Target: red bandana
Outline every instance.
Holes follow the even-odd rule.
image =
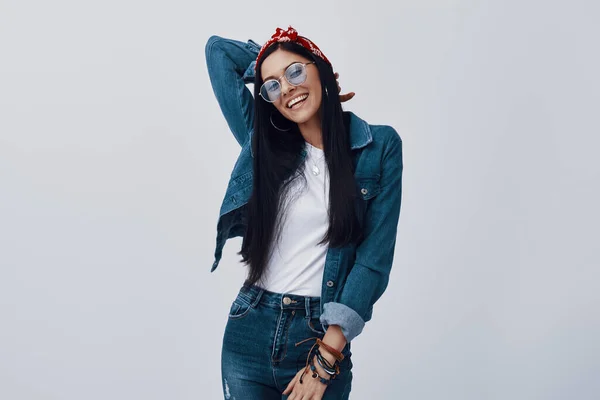
[[[326,57],[317,46],[317,45],[308,39],[302,36],[299,36],[297,31],[293,28],[290,25],[286,31],[278,27],[276,31],[266,43],[262,47],[256,59],[257,63],[261,57],[266,49],[271,45],[276,42],[293,42],[297,43],[301,45],[310,51],[314,54],[318,56],[331,65],[330,61]],[[255,67],[256,70],[256,64]]]

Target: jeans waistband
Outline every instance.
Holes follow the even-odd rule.
[[[304,296],[295,294],[277,293],[266,290],[256,285],[250,285],[244,284],[241,288],[238,295],[244,297],[252,306],[260,305],[279,310],[290,310],[305,309],[308,317],[316,317],[320,316],[320,297]]]

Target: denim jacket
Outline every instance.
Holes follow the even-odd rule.
[[[355,180],[360,187],[359,208],[364,210],[364,238],[359,244],[336,248],[329,247],[326,254],[320,304],[321,308],[320,320],[325,329],[330,325],[339,325],[348,343],[361,333],[366,322],[371,319],[374,305],[386,289],[393,260],[401,202],[402,173],[403,167],[401,138],[391,126],[369,124],[351,112],[343,112],[350,117],[349,132],[355,170]],[[252,40],[245,42],[213,36],[206,42],[205,53],[209,77],[218,103],[235,138],[242,148],[234,166],[219,213],[214,261],[211,272],[217,268],[226,241],[230,238],[244,235],[247,223],[246,206],[252,191],[253,177],[251,138],[253,133],[254,99],[246,83],[254,83],[254,67],[256,58],[261,46]],[[303,160],[307,152],[303,150],[300,156]]]

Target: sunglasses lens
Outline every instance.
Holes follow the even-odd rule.
[[[299,85],[305,82],[307,75],[305,66],[301,63],[295,63],[288,67],[285,73],[285,76],[288,82],[293,85]]]
[[[279,97],[281,88],[279,82],[275,80],[271,80],[264,82],[261,88],[260,92],[262,97],[266,100],[270,102],[274,102]]]

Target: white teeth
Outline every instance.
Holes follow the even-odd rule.
[[[290,108],[294,105],[300,101],[301,101],[307,98],[308,96],[307,94],[296,97],[288,102],[287,107]]]

